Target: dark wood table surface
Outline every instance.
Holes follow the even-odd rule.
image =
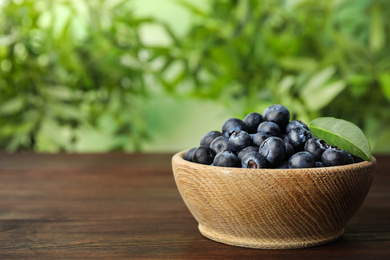
[[[139,258],[154,259],[207,259],[211,258],[270,259],[390,259],[390,156],[378,156],[377,172],[371,189],[363,205],[347,226],[344,235],[337,241],[323,246],[294,250],[265,250],[241,248],[214,242],[202,236],[198,231],[196,222],[184,204],[175,185],[171,169],[171,154],[148,154],[55,155],[31,154],[0,154],[0,259],[88,259],[135,259]]]

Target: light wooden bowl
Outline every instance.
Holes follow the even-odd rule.
[[[368,192],[373,179],[377,160],[373,157],[371,162],[363,162],[349,165],[334,167],[302,169],[250,169],[217,167],[198,164],[183,160],[186,150],[173,155],[172,162],[174,176],[178,189],[186,205],[199,224],[199,230],[206,237],[216,241],[231,245],[253,248],[270,249],[289,249],[310,247],[325,244],[336,240],[342,236],[345,226],[362,204]]]

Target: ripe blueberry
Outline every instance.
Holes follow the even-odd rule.
[[[251,145],[252,143],[252,139],[250,135],[247,132],[243,131],[239,131],[237,132],[233,132],[231,136],[229,138],[229,146],[232,150],[233,151],[238,152],[244,148]]]
[[[278,137],[268,137],[262,144],[259,149],[259,153],[266,159],[271,166],[275,166],[282,162],[284,160],[285,154],[285,147],[284,143],[282,139]]]
[[[312,137],[310,133],[307,129],[303,128],[293,128],[288,132],[287,137],[289,141],[292,145],[295,151],[302,151],[304,148],[305,143]]]
[[[210,146],[211,142],[216,138],[222,135],[222,133],[218,131],[212,131],[208,132],[205,136],[204,135],[200,142],[200,145]]]
[[[251,134],[253,144],[259,147],[269,136],[265,135],[262,133],[257,133],[252,135]]]
[[[258,150],[259,148],[255,146],[249,146],[245,148],[240,151],[237,155],[237,156],[241,161],[243,157],[247,154],[251,152],[258,152]]]
[[[365,161],[361,158],[357,156],[353,155],[352,156],[354,163],[357,163]]]
[[[262,121],[263,123],[263,118],[261,114],[257,113],[253,112],[255,113],[251,113],[246,116],[243,121],[245,123],[246,129],[248,133],[256,133],[257,131],[258,126]]]
[[[310,168],[315,166],[315,159],[313,155],[311,153],[303,151],[304,152],[299,152],[295,154],[290,158],[288,162],[290,168]]]
[[[269,107],[264,110],[263,115],[263,119],[266,121],[271,121],[277,123],[280,127],[284,129],[288,123],[290,119],[290,114],[287,108],[281,105],[277,104]]]
[[[304,150],[311,153],[314,157],[315,157],[316,161],[321,161],[321,158],[322,154],[329,146],[325,141],[317,138],[312,138],[308,140],[307,140],[306,144],[305,142]]]
[[[344,150],[341,150],[345,153],[346,157],[346,161],[345,164],[350,164],[354,163],[354,160],[351,154]]]
[[[253,168],[255,169],[266,168],[268,164],[266,159],[261,155],[257,152],[250,152],[243,157],[241,163],[242,168]]]
[[[225,151],[218,153],[215,157],[213,163],[214,166],[227,167],[239,167],[240,165],[240,161],[236,155],[230,151],[226,151],[225,149]]]
[[[289,169],[288,161],[283,161],[283,162],[279,164],[276,168],[277,169]]]
[[[197,147],[193,147],[195,148],[192,148],[186,152],[184,159],[188,161],[192,162],[192,159],[195,151]]]
[[[234,132],[242,131],[243,129],[245,132],[245,124],[242,120],[235,118],[231,118],[224,122],[224,123],[222,127],[222,134],[226,136],[226,137],[230,137],[230,135]]]
[[[309,130],[306,124],[303,122],[299,120],[294,120],[290,122],[289,122],[286,127],[286,133],[288,133],[291,129],[296,128],[304,128],[308,130]]]
[[[337,147],[331,146],[327,150],[326,149],[322,155],[322,162],[323,162],[325,166],[334,166],[343,165],[345,164],[347,159],[347,155],[340,149]]]
[[[289,142],[287,138],[287,137],[283,139],[282,139],[284,143],[285,147],[285,155],[284,160],[288,161],[289,159],[295,152],[293,147]]]
[[[315,163],[315,167],[325,167],[325,166],[322,161],[316,161]]]
[[[214,149],[215,153],[217,153],[221,152],[225,150],[230,150],[229,145],[229,138],[223,135],[216,138],[211,142],[210,147],[213,151]]]
[[[260,123],[258,127],[257,132],[267,136],[278,136],[282,133],[281,132],[279,125],[274,122],[269,121],[265,121],[261,123]]]
[[[216,154],[210,147],[206,146],[199,146],[194,152],[194,154],[192,160],[193,162],[203,164],[209,165],[214,162],[213,161]]]

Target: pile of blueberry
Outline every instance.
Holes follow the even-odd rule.
[[[235,118],[228,119],[222,126],[222,133],[218,131],[213,131],[209,132],[201,139],[199,147],[195,147],[189,150],[185,155],[186,160],[202,164],[224,167],[261,168],[276,168],[280,169],[295,168],[305,168],[335,166],[361,162],[361,158],[354,156],[343,150],[335,146],[330,146],[323,140],[313,137],[306,124],[301,121],[297,120],[290,121],[290,114],[287,108],[277,104],[269,107],[265,109],[262,115],[258,113],[250,113],[242,120]]]

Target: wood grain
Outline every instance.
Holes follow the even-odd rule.
[[[172,154],[0,154],[0,259],[236,259],[358,259],[390,259],[390,156],[377,156],[377,171],[371,188],[362,206],[355,215],[347,224],[343,236],[337,241],[321,246],[295,250],[261,250],[225,245],[206,238],[199,232],[197,222],[188,210],[179,193],[173,177],[171,164]]]
[[[373,179],[376,162],[375,157],[371,163],[367,162],[337,167],[284,170],[278,169],[249,169],[214,167],[188,162],[183,159],[185,152],[174,155],[172,162],[176,183],[185,203],[199,224],[199,230],[205,236],[211,239],[231,245],[254,248],[271,249],[284,249],[301,248],[325,244],[340,238],[344,231],[344,227],[360,207],[368,192]]]

